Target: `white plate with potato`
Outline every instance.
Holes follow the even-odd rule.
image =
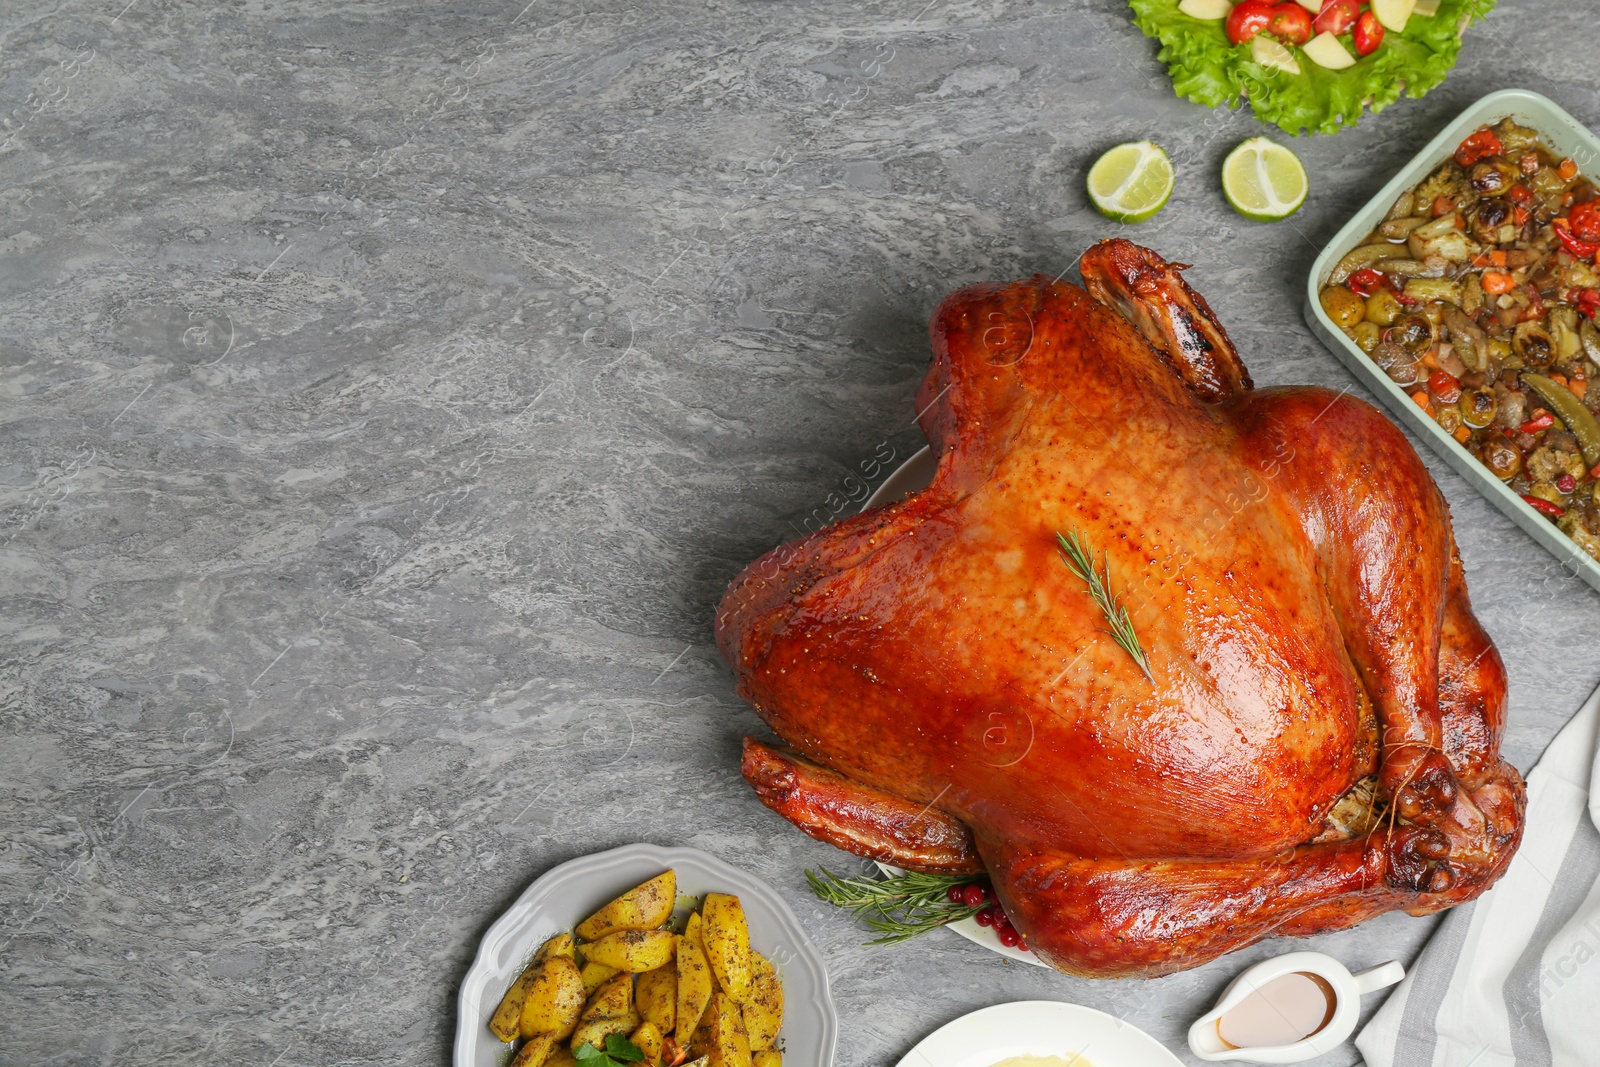
[[[507,993],[526,972],[550,971],[541,982],[540,1012],[562,1001],[561,983],[573,981],[568,966],[529,968],[537,952],[573,953],[560,935],[578,933],[575,965],[587,988],[571,992],[587,1000],[576,1029],[559,1044],[564,1049],[605,1016],[606,981],[615,999],[623,996],[622,980],[591,966],[594,955],[647,972],[659,956],[676,970],[676,950],[663,951],[664,939],[653,931],[615,929],[594,913],[627,894],[634,903],[613,911],[626,926],[660,925],[650,910],[663,904],[658,893],[629,894],[670,870],[675,876],[670,929],[682,933],[690,912],[698,913],[700,951],[727,934],[728,916],[716,909],[733,910],[733,925],[747,931],[749,949],[770,961],[784,1001],[777,1041],[783,1067],[832,1067],[838,1027],[823,963],[786,903],[764,884],[700,850],[636,844],[568,861],[538,878],[489,930],[460,988],[454,1067],[505,1067],[512,1062],[514,1046],[499,1039],[489,1024]],[[705,953],[713,998],[703,1010],[707,1028],[739,1007],[726,992],[742,992],[740,973],[729,973],[722,950]],[[635,1020],[649,1023],[651,1014],[638,1012],[652,996],[642,976],[629,986],[641,1000],[632,1007]],[[751,1031],[760,1030],[759,1011],[746,1004]],[[707,894],[715,894],[709,914],[702,906]],[[563,1054],[550,1057],[551,1064],[572,1062]],[[675,1037],[669,1016],[666,1039]],[[721,1062],[738,1063],[737,1055]],[[525,984],[532,990],[534,973]]]

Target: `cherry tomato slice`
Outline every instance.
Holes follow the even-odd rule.
[[[1369,9],[1362,12],[1354,25],[1352,39],[1358,55],[1362,57],[1368,56],[1380,46],[1385,36],[1385,31],[1382,24]]]
[[[1312,25],[1317,33],[1327,32],[1339,35],[1349,31],[1357,22],[1361,13],[1359,0],[1326,0]]]
[[[1294,0],[1285,0],[1272,7],[1272,16],[1267,31],[1286,44],[1303,45],[1313,37],[1313,24],[1311,16],[1307,9]]]
[[[1269,26],[1273,17],[1273,5],[1264,0],[1243,0],[1230,11],[1225,22],[1225,31],[1231,43],[1236,45],[1248,42]]]

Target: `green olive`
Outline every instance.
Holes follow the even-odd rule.
[[[1393,293],[1386,289],[1378,289],[1365,302],[1365,320],[1380,327],[1391,326],[1403,312],[1403,306]]]
[[[1324,310],[1337,326],[1344,330],[1348,330],[1363,319],[1365,312],[1365,304],[1361,297],[1347,288],[1340,286],[1330,286],[1323,289],[1320,295],[1320,301]]]
[[[1494,394],[1487,389],[1465,389],[1458,405],[1466,425],[1475,429],[1484,427],[1492,423],[1497,413],[1497,401]]]

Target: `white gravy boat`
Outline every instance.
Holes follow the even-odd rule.
[[[1406,974],[1402,965],[1392,961],[1355,975],[1334,957],[1310,951],[1290,953],[1260,962],[1244,971],[1227,987],[1214,1009],[1194,1022],[1189,1031],[1188,1044],[1193,1054],[1205,1061],[1237,1060],[1267,1064],[1286,1064],[1306,1060],[1332,1051],[1352,1034],[1360,1014],[1360,996],[1398,983]],[[1321,978],[1332,990],[1332,1014],[1317,1032],[1290,1044],[1233,1048],[1222,1039],[1217,1023],[1222,1016],[1274,980],[1297,972]]]

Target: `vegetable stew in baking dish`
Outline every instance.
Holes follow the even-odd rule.
[[[1476,130],[1425,180],[1399,197],[1382,223],[1333,267],[1319,294],[1324,311],[1380,369],[1486,467],[1595,559],[1600,560],[1600,332],[1600,271],[1600,191],[1572,160],[1550,153],[1536,131],[1508,119]]]

